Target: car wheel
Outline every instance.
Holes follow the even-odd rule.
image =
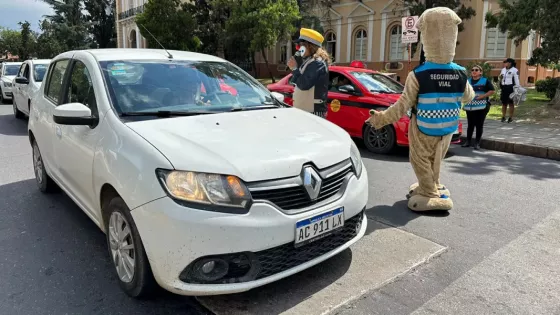
[[[365,128],[364,127],[363,138],[364,144],[369,151],[373,153],[380,154],[386,154],[391,152],[394,148],[396,144],[396,138],[395,131],[392,125],[385,126],[380,129],[374,129],[371,125],[367,124]]]
[[[106,205],[104,211],[107,215],[105,226],[107,240],[110,256],[114,266],[120,286],[127,295],[135,298],[148,297],[154,292],[157,287],[152,271],[136,226],[128,208],[123,200],[119,197],[113,197]]]
[[[3,95],[3,93],[1,89],[0,90],[0,104],[4,104],[6,101]]]
[[[33,163],[33,167],[37,184],[41,192],[48,193],[58,191],[58,187],[56,183],[48,176],[39,148],[36,142],[37,141],[33,141],[32,147]]]
[[[23,119],[24,115],[17,107],[15,100],[15,98],[14,97],[13,104],[13,109],[14,115],[16,119]]]

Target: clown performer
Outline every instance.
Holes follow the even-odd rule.
[[[398,101],[386,110],[382,112],[371,110],[367,122],[377,129],[397,121],[410,110],[412,112],[409,129],[409,158],[418,181],[409,188],[408,206],[412,211],[451,210],[453,206],[449,191],[440,181],[440,167],[449,147],[452,135],[458,128],[461,105],[471,101],[476,95],[468,81],[466,69],[452,62],[455,52],[459,24],[461,20],[455,12],[445,7],[437,7],[426,10],[419,18],[417,23],[425,55],[426,61],[409,73],[405,83],[405,89]]]
[[[302,56],[297,60],[293,57],[288,61],[287,65],[293,72],[293,80],[296,86],[293,95],[293,107],[309,112],[321,117],[325,118],[327,111],[327,96],[329,84],[329,77],[328,66],[330,59],[328,54],[321,46],[324,39],[320,33],[310,29],[302,28],[300,31],[300,38],[296,41],[300,44],[299,53],[295,53]]]

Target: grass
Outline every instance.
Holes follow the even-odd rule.
[[[548,122],[560,119],[560,110],[551,109],[548,105],[549,101],[543,93],[540,93],[533,89],[529,89],[527,92],[527,99],[515,108],[514,118],[518,121],[533,122]],[[501,120],[502,116],[502,107],[499,100],[494,100],[488,114],[487,119]],[[461,118],[466,118],[466,112],[461,110]],[[505,117],[509,117],[507,113]]]

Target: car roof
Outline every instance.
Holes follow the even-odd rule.
[[[80,52],[86,52],[92,55],[97,61],[126,60],[168,60],[168,55],[164,49],[147,49],[125,48],[111,48],[109,49],[102,49],[80,50],[70,51],[62,54],[61,57],[70,57],[68,56]],[[227,62],[223,59],[215,56],[200,53],[172,50],[168,50],[173,57],[173,60],[194,61]]]
[[[47,64],[51,62],[51,59],[29,59],[31,60],[27,60],[35,64]]]
[[[329,70],[339,71],[343,71],[362,72],[373,73],[377,73],[377,71],[369,69],[359,68],[352,67],[346,66],[329,66]]]

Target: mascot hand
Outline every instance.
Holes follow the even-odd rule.
[[[371,111],[370,109],[370,118],[366,122],[373,126],[373,128],[378,129],[380,129],[385,126],[381,123],[382,114],[381,113],[377,111],[372,109]]]

